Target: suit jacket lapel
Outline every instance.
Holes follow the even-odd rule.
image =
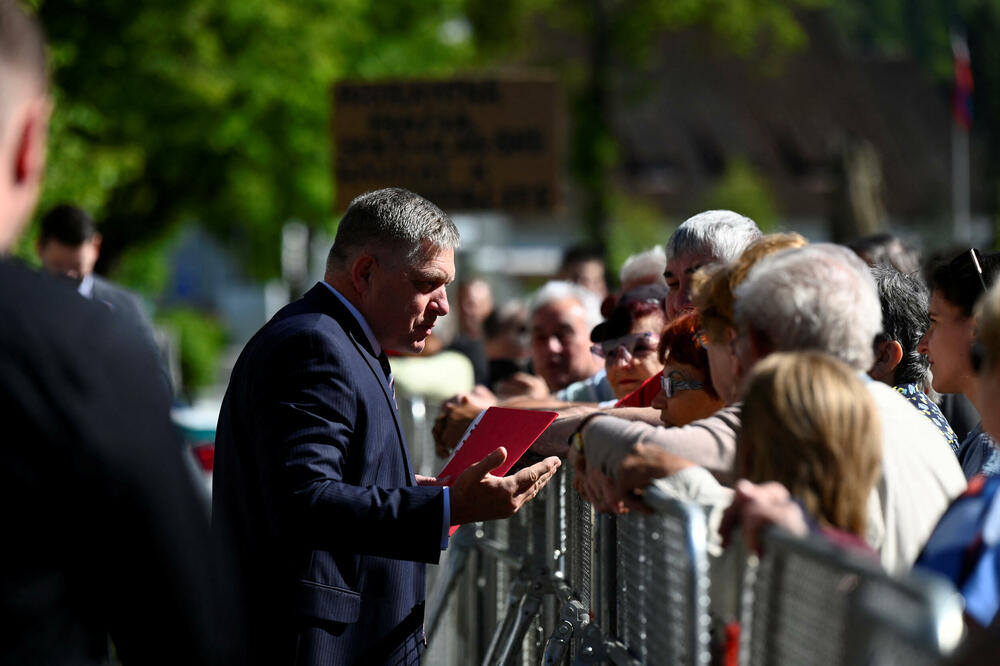
[[[397,409],[395,398],[368,338],[360,324],[353,315],[325,285],[318,283],[304,295],[303,299],[313,305],[320,311],[332,317],[342,326],[361,357],[378,380],[396,428],[400,448],[409,484],[414,478],[405,438]]]

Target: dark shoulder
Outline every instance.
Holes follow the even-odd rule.
[[[80,344],[93,343],[116,331],[107,308],[83,298],[68,286],[28,267],[16,260],[0,260],[0,327],[0,337],[4,344],[0,346],[6,349],[43,345],[54,351],[66,345],[78,348]]]
[[[170,398],[167,388],[148,380],[158,371],[157,360],[148,349],[139,342],[131,329],[105,307],[82,297],[65,285],[10,259],[0,261],[0,392],[22,408],[13,413],[14,420],[47,419],[58,413],[61,417],[47,428],[55,441],[73,442],[93,434],[95,442],[109,442],[108,433],[119,425],[135,422],[120,432],[150,431],[167,420]],[[58,412],[52,412],[52,404],[60,405]],[[67,430],[57,435],[57,427]]]

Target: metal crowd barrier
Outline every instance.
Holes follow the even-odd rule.
[[[962,601],[952,585],[943,579],[917,574],[904,577],[889,577],[876,563],[840,550],[819,538],[800,539],[773,528],[763,535],[761,559],[749,558],[745,575],[741,621],[740,664],[751,666],[794,664],[825,666],[875,664],[887,666],[918,666],[944,663],[963,637]]]
[[[566,464],[538,496],[510,519],[464,526],[455,533],[439,567],[431,567],[425,629],[429,642],[424,663],[433,666],[559,664],[675,664],[702,666],[712,662],[706,520],[701,507],[671,499],[650,488],[646,500],[653,514],[599,515],[573,489],[573,469]],[[914,666],[940,665],[962,639],[962,602],[949,582],[915,575],[901,579],[887,576],[876,565],[817,539],[800,540],[773,529],[763,536],[763,558],[748,557],[743,572],[717,574],[716,584],[732,582],[727,589],[740,592],[739,663],[747,666],[868,664]],[[433,473],[434,454],[429,438],[414,438],[424,449],[413,456],[425,473]],[[405,420],[417,428],[429,428],[432,411],[418,403]],[[404,400],[400,412],[411,408]]]
[[[426,630],[431,646],[442,631],[441,621],[450,597],[461,579],[472,580],[486,603],[479,604],[484,620],[494,628],[475,660],[483,664],[687,664],[699,666],[709,662],[708,611],[708,564],[705,549],[706,522],[700,509],[651,492],[652,515],[600,516],[572,489],[573,470],[565,465],[538,497],[510,520],[462,527],[451,541],[447,565],[439,572],[429,595]]]

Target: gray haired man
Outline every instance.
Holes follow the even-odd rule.
[[[754,220],[729,210],[711,210],[700,213],[689,218],[677,228],[668,241],[666,248],[667,265],[664,274],[670,292],[668,296],[666,309],[669,320],[676,317],[682,310],[690,306],[689,293],[693,274],[702,266],[715,263],[727,263],[736,259],[748,245],[762,235]]]

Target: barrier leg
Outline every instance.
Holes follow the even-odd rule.
[[[486,654],[483,661],[483,666],[493,666],[496,662],[496,656],[503,640],[511,631],[516,621],[522,601],[528,591],[529,581],[519,577],[512,585],[509,594],[503,620],[497,626],[492,637]]]
[[[589,622],[589,612],[580,601],[574,599],[562,604],[560,612],[560,618],[553,633],[548,639],[543,653],[542,666],[554,666],[564,663],[573,636]]]
[[[591,664],[605,663],[609,662],[621,666],[638,666],[638,662],[630,655],[624,645],[619,642],[607,639],[595,623],[590,623],[583,629],[583,639],[578,653],[573,662],[573,666],[585,666]]]
[[[545,594],[543,582],[536,578],[530,582],[525,594],[522,598],[513,624],[507,636],[501,653],[497,662],[501,666],[506,666],[512,663],[515,654],[523,642],[532,621],[538,614]]]

